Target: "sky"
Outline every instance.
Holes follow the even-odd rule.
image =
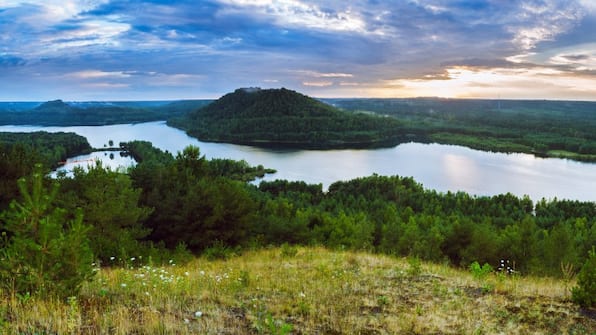
[[[316,97],[426,97],[512,99],[596,100],[596,0],[319,0],[188,0],[174,1],[152,0],[137,1],[117,0],[0,0],[0,101],[41,101],[59,99],[70,101],[103,100],[161,100],[217,98],[240,87],[287,88]]]

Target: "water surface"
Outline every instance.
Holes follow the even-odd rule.
[[[535,201],[544,198],[552,198],[596,201],[596,164],[577,162],[565,159],[539,158],[526,154],[511,154],[484,152],[459,146],[434,144],[407,143],[390,148],[363,150],[279,150],[229,144],[202,142],[188,136],[182,131],[169,127],[163,122],[150,122],[146,123],[100,126],[61,127],[20,126],[0,126],[0,131],[20,131],[25,132],[42,130],[52,132],[60,131],[73,132],[85,136],[93,147],[102,148],[111,140],[115,143],[136,140],[151,141],[155,147],[175,153],[190,145],[196,145],[207,158],[227,158],[246,161],[254,166],[259,164],[278,170],[276,174],[266,176],[264,180],[284,179],[305,181],[309,183],[322,183],[325,188],[337,180],[347,180],[373,174],[411,176],[426,187],[442,192],[464,191],[476,195],[495,195],[509,192],[519,196],[527,195]],[[102,153],[95,153],[90,156],[76,157],[78,161],[90,158],[97,158],[114,167],[120,165],[128,166],[134,163],[129,159],[121,159],[117,152],[112,160]],[[73,168],[67,164],[66,169]]]

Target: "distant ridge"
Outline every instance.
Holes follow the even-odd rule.
[[[400,122],[395,119],[377,116],[346,112],[327,104],[297,92],[283,88],[279,89],[261,89],[257,87],[240,88],[231,93],[225,95],[208,105],[191,113],[186,117],[171,119],[169,124],[187,131],[189,135],[196,137],[203,141],[222,142],[263,146],[321,149],[342,148],[354,148],[392,146],[398,143]]]
[[[58,99],[39,104],[35,103],[26,103],[17,104],[17,109],[8,103],[0,104],[0,125],[26,125],[53,126],[89,126],[158,121],[164,121],[173,117],[184,115],[212,101],[210,100],[186,100],[167,102],[147,102],[143,101],[111,102],[68,102]]]
[[[40,111],[47,112],[65,112],[72,111],[78,109],[78,108],[72,106],[59,99],[55,100],[49,101],[43,103],[37,107],[33,109],[33,111],[42,112]]]

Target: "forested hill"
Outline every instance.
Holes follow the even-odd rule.
[[[165,101],[151,101],[147,102],[139,101],[115,102],[65,102],[61,100],[53,100],[35,106],[31,103],[0,103],[0,125],[24,125],[57,126],[88,126],[143,122],[163,120],[185,114],[211,102],[211,100],[184,100],[171,102]]]
[[[350,111],[370,112],[397,118],[404,124],[405,131],[413,135],[415,141],[462,145],[477,149],[488,151],[533,153],[538,156],[561,157],[577,160],[596,162],[596,102],[584,101],[514,100],[501,100],[423,98],[379,99],[325,99],[324,101],[336,107]]]
[[[294,91],[286,89],[267,89],[250,88],[237,90],[224,96],[210,104],[191,113],[186,117],[169,119],[168,124],[186,130],[190,135],[205,141],[224,142],[263,146],[289,147],[318,149],[374,147],[391,146],[400,142],[400,122],[393,118],[341,111],[329,105]]]

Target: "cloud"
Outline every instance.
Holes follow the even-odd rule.
[[[535,48],[538,43],[554,39],[557,36],[571,29],[585,14],[580,5],[575,2],[546,0],[547,1],[530,1],[522,3],[511,28],[510,28],[514,35],[513,42],[522,49],[527,50]]]
[[[127,78],[131,77],[131,74],[126,72],[118,71],[109,72],[97,70],[85,70],[83,71],[74,72],[64,75],[70,77],[81,79],[86,79],[107,78]]]
[[[348,9],[342,10],[337,10],[329,8],[323,9],[316,5],[296,0],[280,0],[276,1],[254,0],[220,0],[220,3],[229,6],[222,10],[223,14],[231,13],[236,14],[249,12],[249,15],[257,15],[265,19],[273,20],[277,26],[306,28],[311,29],[329,31],[347,31],[361,33],[367,33],[366,26],[364,21]]]
[[[559,97],[577,93],[577,87],[568,84],[574,75],[588,80],[596,67],[593,32],[596,28],[596,6],[592,0],[540,0],[508,1],[417,0],[397,1],[360,0],[345,2],[330,0],[136,0],[5,0],[0,3],[0,66],[3,70],[3,80],[27,82],[37,90],[49,90],[49,79],[61,80],[74,92],[91,88],[80,83],[97,84],[93,94],[98,94],[102,84],[122,85],[122,91],[143,93],[175,95],[178,88],[180,96],[201,95],[218,96],[239,87],[265,83],[305,90],[311,93],[339,96],[353,94],[388,96],[426,87],[438,89],[439,85],[463,83],[463,78],[476,78],[477,87],[465,86],[476,94],[486,92],[476,88],[492,84],[481,79],[497,73],[495,85],[502,83],[506,75],[524,77],[537,76],[537,82],[549,81],[547,87],[560,89]],[[524,91],[529,89],[525,81],[510,80],[508,84],[520,84]],[[410,89],[398,92],[397,87]]]
[[[317,81],[315,82],[302,82],[302,85],[306,86],[317,87],[325,87],[333,85],[333,82],[329,81]]]
[[[337,73],[331,72],[329,73],[321,72],[306,70],[299,70],[295,71],[291,71],[299,75],[302,75],[317,78],[352,78],[354,74],[346,73]]]

